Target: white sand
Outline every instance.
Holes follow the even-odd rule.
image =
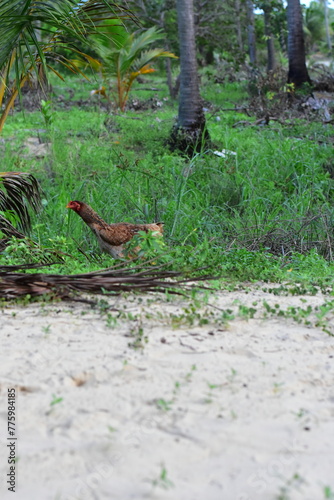
[[[315,326],[307,326],[285,318],[263,319],[263,299],[284,309],[292,305],[304,307],[319,305],[332,298],[320,296],[305,297],[278,297],[254,288],[251,292],[221,292],[209,302],[221,308],[237,311],[240,304],[250,306],[255,300],[259,303],[255,319],[232,318],[227,324],[211,319],[208,325],[198,326],[177,320],[172,328],[171,315],[180,316],[188,303],[178,297],[169,301],[157,295],[107,299],[122,311],[124,306],[136,319],[118,318],[116,326],[110,327],[99,309],[92,310],[89,305],[60,303],[48,305],[32,304],[25,307],[7,306],[0,312],[0,379],[1,389],[0,412],[0,498],[20,500],[161,499],[192,500],[320,500],[325,498],[325,488],[334,488],[334,338]],[[6,483],[7,463],[7,387],[18,388],[17,409],[17,470],[16,493],[8,492]],[[141,328],[148,340],[143,349],[130,348]],[[203,318],[213,313],[218,317],[222,312],[210,307],[202,306]],[[329,317],[329,326],[334,331],[334,321]],[[55,404],[50,403],[59,397],[64,399]]]

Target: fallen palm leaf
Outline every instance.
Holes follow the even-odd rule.
[[[19,266],[0,266],[0,298],[12,299],[29,295],[33,297],[50,294],[63,300],[74,300],[73,292],[81,292],[97,294],[109,293],[116,294],[129,291],[152,292],[163,292],[167,290],[174,294],[181,294],[194,288],[194,283],[214,278],[209,276],[192,277],[186,278],[180,272],[164,270],[160,268],[148,268],[135,272],[127,267],[118,267],[89,273],[73,275],[57,275],[41,273],[28,274],[14,271],[40,268],[38,264]],[[201,289],[208,289],[202,285]]]
[[[0,211],[13,213],[18,217],[20,227],[24,230],[30,231],[31,223],[30,215],[27,206],[30,206],[36,213],[41,207],[41,191],[37,180],[32,174],[20,172],[0,172]],[[8,236],[13,236],[21,238],[25,236],[16,230],[4,214],[0,214],[0,231],[2,231]]]

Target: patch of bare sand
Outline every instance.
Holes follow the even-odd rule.
[[[276,297],[259,289],[247,292],[219,292],[209,302],[225,311],[223,321],[221,310],[175,298],[169,301],[163,296],[151,295],[123,298],[108,298],[108,302],[134,319],[119,317],[115,326],[113,318],[82,304],[32,304],[25,307],[9,306],[0,312],[1,451],[0,456],[0,495],[2,499],[29,500],[153,499],[214,500],[313,500],[325,498],[325,487],[334,491],[333,467],[334,461],[334,338],[318,328],[304,325],[283,317],[264,318],[263,299],[272,306],[279,304],[281,309],[321,305],[329,298],[319,295],[312,297]],[[17,401],[18,453],[16,494],[7,491],[6,476],[8,471],[6,441],[7,389],[13,385],[19,389]],[[254,302],[258,303],[254,319],[242,319]],[[198,327],[195,316],[198,312],[210,322]],[[145,348],[134,349],[141,342]],[[225,321],[233,313],[236,318]]]

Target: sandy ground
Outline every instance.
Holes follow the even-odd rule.
[[[284,310],[291,307],[319,306],[332,299],[321,295],[277,297],[258,288],[246,291],[218,292],[209,300],[213,307],[178,298],[167,299],[153,294],[108,299],[109,304],[119,310],[108,314],[105,303],[94,309],[85,304],[30,304],[24,307],[6,306],[0,311],[0,437],[0,498],[20,500],[159,499],[194,500],[319,500],[334,497],[334,338],[315,325],[316,317],[311,313],[311,326],[274,314],[264,318],[263,299],[273,307],[277,304]],[[7,390],[16,387],[16,493],[8,491]],[[255,318],[251,318],[248,307],[256,308]],[[334,329],[334,322],[330,316],[326,327]],[[209,322],[199,327],[198,320]]]

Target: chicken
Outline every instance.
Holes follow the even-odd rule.
[[[133,238],[134,235],[140,231],[154,231],[161,234],[163,233],[163,223],[143,224],[118,223],[110,224],[106,223],[88,204],[78,201],[71,201],[67,204],[67,208],[71,209],[79,215],[90,228],[97,237],[101,250],[112,255],[115,259],[124,257],[124,245]],[[138,247],[134,250],[138,252],[139,248]]]

